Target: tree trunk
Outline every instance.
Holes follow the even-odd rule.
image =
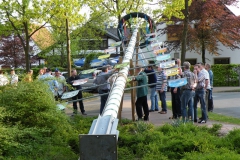
[[[68,75],[70,78],[71,74],[70,76],[71,70],[71,54],[70,43],[70,39],[69,28],[68,19],[66,19],[66,31],[67,45],[67,59],[68,65],[67,63],[68,69]]]
[[[123,47],[120,47],[120,56],[124,57],[122,56],[124,56],[123,45],[120,45]],[[116,2],[116,10],[119,11],[119,4],[118,0],[114,1]],[[118,14],[118,23],[120,23],[121,18],[121,14]],[[117,32],[119,32],[118,30]],[[121,39],[120,40],[121,42]],[[122,42],[123,44],[123,41]]]
[[[206,50],[204,40],[202,40],[202,61],[205,65],[205,52]]]
[[[61,67],[65,67],[63,66],[64,62],[64,43],[61,43],[61,60],[60,61]]]
[[[25,38],[26,42],[24,47],[24,43],[23,45],[25,54],[26,66],[26,71],[27,73],[30,69],[30,62],[29,57],[30,59],[29,54],[29,38],[30,40],[28,30],[28,26],[27,22],[23,24],[25,25],[24,26]]]
[[[187,39],[188,23],[189,19],[188,14],[189,16],[188,9],[188,1],[190,0],[184,0],[185,2],[184,17],[184,23],[182,36],[181,51],[181,60],[182,64],[184,63],[186,54],[186,45]]]

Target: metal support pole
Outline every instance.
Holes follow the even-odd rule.
[[[80,141],[80,158],[86,160],[104,159],[109,160],[117,160],[117,141],[119,133],[117,129],[118,121],[117,117],[125,86],[127,81],[127,77],[129,70],[129,65],[120,70],[117,78],[109,94],[107,102],[101,116],[100,114],[98,118],[99,119],[95,119],[92,124],[88,135],[79,135]],[[136,42],[138,30],[138,26],[133,32],[132,36],[125,54],[123,59],[123,63],[129,62],[133,55],[134,49]]]

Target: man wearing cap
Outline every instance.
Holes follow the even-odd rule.
[[[180,74],[182,78],[186,77],[187,79],[187,84],[183,86],[182,85],[181,91],[182,89],[181,102],[181,112],[183,121],[184,121],[185,123],[188,118],[192,120],[193,120],[194,116],[193,111],[193,102],[194,90],[197,84],[197,77],[194,73],[190,71],[190,68],[191,64],[187,61],[183,63],[183,70],[185,70],[181,73],[180,71]],[[187,104],[188,106],[188,113],[187,110]]]
[[[158,91],[160,99],[162,106],[162,110],[159,112],[157,113],[163,114],[167,114],[167,107],[166,100],[167,84],[167,78],[166,74],[163,69],[162,69],[160,65],[158,67],[159,75],[157,77],[157,83],[158,83],[156,87],[157,92]]]
[[[143,117],[144,121],[148,121],[149,119],[149,110],[147,101],[148,87],[146,85],[147,85],[147,76],[145,72],[143,72],[142,66],[138,65],[136,65],[135,70],[138,75],[132,79],[135,81],[137,81],[137,85],[142,87],[141,88],[137,88],[137,99],[135,104],[136,106],[136,110],[138,118],[138,120],[142,120]],[[144,117],[142,111],[142,109],[144,112]]]

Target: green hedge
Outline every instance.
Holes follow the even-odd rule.
[[[235,68],[240,67],[240,65],[234,64],[214,64],[216,65],[212,65],[212,69],[214,76],[214,82],[213,82],[215,87],[218,86],[239,86],[239,77],[238,73],[234,70]]]

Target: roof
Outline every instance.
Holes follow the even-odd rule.
[[[31,38],[33,39],[33,40],[41,50],[43,50],[49,47],[55,43],[55,42],[50,31],[47,28],[43,27],[37,31],[33,34]],[[35,25],[32,25],[32,28],[40,27],[39,26]]]
[[[120,41],[117,33],[117,28],[106,28],[106,35],[115,40],[116,41]]]

